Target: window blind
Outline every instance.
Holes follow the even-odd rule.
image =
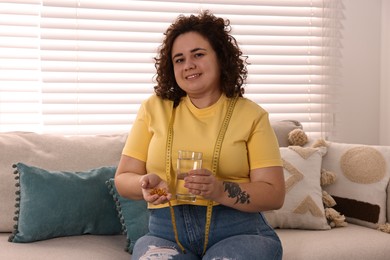
[[[0,57],[2,74],[0,78],[0,131],[35,131],[45,133],[80,134],[101,134],[127,132],[131,127],[141,102],[153,93],[155,71],[153,59],[162,40],[164,32],[179,14],[197,13],[201,10],[208,10],[231,21],[232,32],[250,63],[245,96],[253,100],[269,111],[271,121],[291,119],[300,121],[311,138],[323,136],[330,132],[332,124],[331,94],[338,84],[341,30],[340,19],[342,10],[339,0],[308,0],[288,1],[282,0],[172,1],[140,1],[118,0],[105,1],[85,0],[1,1]]]
[[[41,121],[41,100],[40,59],[39,44],[40,32],[39,28],[40,18],[40,1],[36,0],[24,1],[1,2],[0,5],[0,131],[26,130],[31,131],[41,131],[39,122]]]

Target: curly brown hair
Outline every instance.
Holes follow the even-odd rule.
[[[155,59],[156,77],[157,84],[154,88],[156,95],[164,99],[173,100],[176,107],[183,96],[186,96],[186,92],[179,87],[175,79],[172,57],[172,47],[175,40],[179,35],[189,32],[197,32],[207,39],[215,52],[220,66],[221,74],[220,79],[223,84],[220,89],[229,98],[243,95],[244,91],[243,85],[247,77],[246,61],[246,57],[243,56],[235,38],[230,35],[231,30],[230,21],[215,16],[208,11],[204,11],[198,15],[192,15],[188,16],[180,15],[173,24],[170,25],[164,34],[165,38],[160,46],[159,51]]]

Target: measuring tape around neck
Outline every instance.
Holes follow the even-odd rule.
[[[235,105],[237,101],[238,97],[229,100],[228,107],[214,147],[211,172],[216,177],[218,168],[220,153],[224,137],[230,121]],[[174,134],[173,130],[173,126],[175,115],[175,108],[173,108],[171,118],[169,124],[167,136],[166,151],[166,178],[168,185],[172,185],[171,182],[171,166],[172,150],[173,136]],[[207,206],[204,244],[202,256],[206,251],[208,243],[212,214],[213,201],[209,200]],[[174,210],[170,202],[169,203],[172,224],[173,226],[175,239],[182,252],[185,253],[185,250],[179,240]]]

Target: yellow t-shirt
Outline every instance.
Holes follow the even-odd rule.
[[[273,130],[270,125],[267,112],[251,100],[244,98],[239,98],[236,104],[227,130],[222,145],[217,173],[219,179],[232,182],[249,182],[249,170],[258,168],[282,165],[278,144]],[[177,107],[173,128],[172,158],[171,165],[171,180],[175,180],[177,155],[178,150],[185,150],[198,151],[203,153],[202,167],[211,170],[211,164],[215,144],[228,107],[229,100],[225,95],[221,95],[220,99],[210,107],[199,109],[194,106],[188,97],[184,97]],[[165,164],[167,135],[169,123],[172,113],[173,101],[164,100],[154,95],[142,103],[136,119],[130,132],[127,141],[123,150],[123,154],[146,162],[146,169],[148,173],[154,173],[166,180]],[[192,205],[207,205],[207,201],[199,196]],[[168,206],[168,203],[159,206],[149,205],[149,209]],[[170,189],[174,195],[174,184],[170,183]],[[170,202],[175,205],[180,203],[174,199]]]

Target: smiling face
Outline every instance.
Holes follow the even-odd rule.
[[[188,32],[178,36],[175,40],[172,47],[172,58],[174,69],[175,78],[177,83],[187,94],[192,99],[210,98],[211,100],[218,99],[221,94],[220,85],[220,69],[216,53],[211,46],[208,40],[198,33],[196,32]]]

